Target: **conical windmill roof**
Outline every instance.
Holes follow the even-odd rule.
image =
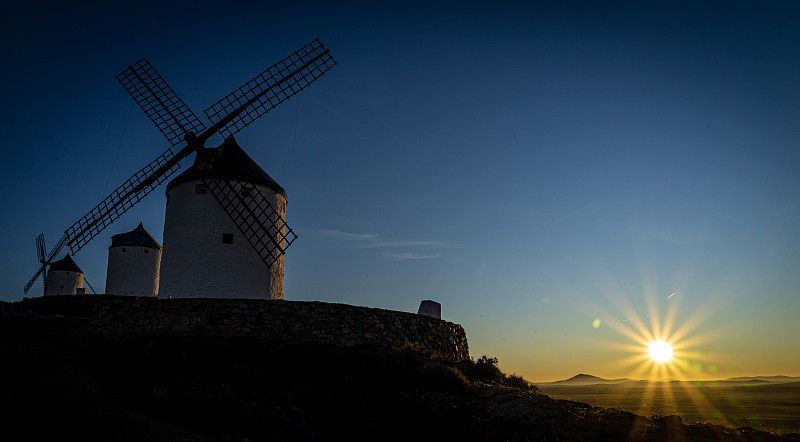
[[[215,159],[211,168],[201,155],[197,155],[191,168],[180,174],[167,185],[167,192],[174,187],[187,182],[208,179],[231,181],[238,181],[267,187],[286,197],[286,191],[266,172],[238,145],[233,137],[229,137],[218,148],[207,148],[206,150],[210,157]]]
[[[132,231],[115,235],[112,236],[112,243],[110,247],[133,246],[143,247],[161,250],[162,246],[146,231],[141,221],[138,226]]]
[[[78,273],[83,273],[81,269],[77,265],[70,256],[68,253],[65,257],[60,260],[54,262],[50,264],[50,271],[70,271]]]

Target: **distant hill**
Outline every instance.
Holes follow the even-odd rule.
[[[554,386],[557,385],[569,385],[573,386],[584,385],[613,384],[617,384],[631,381],[631,379],[625,378],[616,379],[610,380],[587,374],[583,374],[581,373],[568,379],[547,383],[540,383]]]
[[[535,382],[539,386],[580,386],[603,385],[612,385],[626,383],[635,383],[639,384],[651,382],[694,382],[692,381],[664,380],[655,381],[651,380],[635,380],[627,378],[611,379],[606,379],[592,375],[582,373],[567,379],[550,382]],[[783,384],[800,382],[800,377],[779,375],[773,376],[755,376],[735,377],[722,380],[703,382],[710,385],[713,382],[720,382],[734,384],[746,384],[753,385],[761,383],[779,383]]]
[[[774,376],[760,376],[740,377],[736,377],[725,379],[725,381],[736,382],[748,382],[752,381],[773,382],[785,383],[792,382],[796,382],[800,381],[800,377],[787,376],[783,375],[776,375]]]

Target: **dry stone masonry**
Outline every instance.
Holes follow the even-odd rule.
[[[93,332],[111,339],[127,335],[153,335],[247,337],[271,341],[314,344],[330,344],[344,347],[367,346],[399,350],[412,349],[438,358],[458,361],[469,359],[466,333],[460,325],[434,318],[410,313],[332,303],[273,300],[229,299],[160,299],[145,298],[133,300],[111,299],[97,302],[92,328]]]

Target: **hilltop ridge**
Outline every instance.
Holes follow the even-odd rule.
[[[251,339],[207,337],[128,336],[123,343],[99,340],[88,332],[89,319],[32,313],[0,322],[0,344],[14,356],[0,366],[4,379],[14,379],[3,386],[7,401],[18,405],[0,416],[0,426],[10,440],[92,440],[260,440],[281,441],[304,440],[348,441],[467,440],[490,441],[519,440],[606,440],[659,441],[663,440],[798,441],[800,435],[779,436],[749,428],[734,429],[712,424],[684,423],[680,416],[641,416],[621,410],[595,407],[581,402],[553,399],[517,376],[501,373],[494,357],[456,362],[436,359],[419,353],[388,351],[375,348],[270,344]],[[578,379],[595,382],[601,378],[582,374]]]

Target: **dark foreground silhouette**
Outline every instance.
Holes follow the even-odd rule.
[[[369,348],[303,347],[253,341],[164,337],[129,337],[123,342],[111,343],[93,339],[87,331],[88,319],[39,315],[28,318],[1,318],[0,341],[5,356],[2,367],[4,413],[0,413],[3,440],[323,440],[468,440],[509,441],[566,440],[763,441],[800,440],[800,435],[774,435],[749,428],[732,429],[708,424],[686,424],[677,416],[642,417],[618,410],[595,408],[583,403],[551,399],[517,377],[504,375],[497,368],[496,359],[486,358],[458,363],[438,361],[413,353],[381,352]]]

